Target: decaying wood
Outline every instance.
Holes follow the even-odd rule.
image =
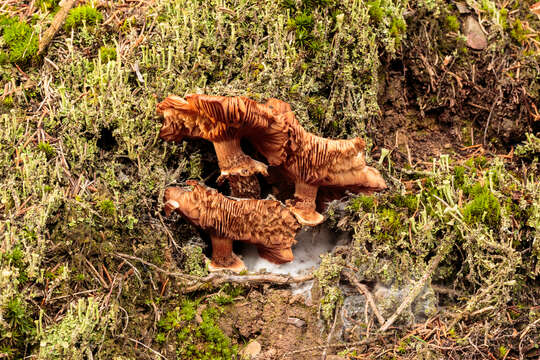
[[[221,176],[251,176],[256,173],[267,175],[266,165],[252,159],[243,152],[240,145],[240,140],[245,137],[266,159],[269,165],[279,167],[285,178],[295,183],[295,199],[287,204],[301,224],[313,226],[323,222],[323,216],[315,211],[315,204],[318,188],[322,186],[327,187],[347,188],[353,191],[377,191],[386,188],[385,181],[376,169],[366,166],[364,154],[365,142],[359,138],[347,140],[333,140],[320,137],[306,131],[300,124],[288,104],[276,99],[269,99],[264,105],[244,97],[231,97],[200,95],[189,95],[184,98],[172,95],[156,106],[157,110],[164,118],[159,137],[167,141],[181,141],[184,137],[205,139],[213,142],[221,171]]]
[[[212,189],[202,186],[192,181],[188,183],[192,188],[173,187],[166,189],[164,197],[166,215],[176,210],[189,221],[195,225],[210,233],[213,251],[210,269],[226,269],[236,271],[244,270],[243,262],[232,253],[232,240],[246,241],[257,246],[260,256],[274,263],[283,263],[293,261],[292,246],[295,242],[295,235],[300,226],[291,212],[278,201],[272,200],[237,199],[229,198]]]
[[[61,8],[56,14],[51,24],[47,30],[43,34],[39,42],[38,49],[38,55],[41,55],[48,46],[53,39],[57,32],[62,26],[68,14],[72,7],[76,4],[78,0],[66,0],[61,7]]]

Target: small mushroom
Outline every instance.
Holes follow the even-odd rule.
[[[193,224],[208,232],[212,243],[212,257],[209,267],[210,271],[227,270],[239,272],[245,269],[243,261],[232,252],[232,244],[234,240],[243,241],[256,245],[260,256],[271,262],[278,264],[289,262],[294,258],[291,247],[295,242],[295,235],[300,226],[290,211],[278,201],[272,200],[234,199],[225,196],[212,189],[203,186],[193,181],[187,183],[192,187],[170,187],[166,189],[164,197],[164,209],[167,216],[176,211]]]

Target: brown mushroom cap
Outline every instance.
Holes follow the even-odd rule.
[[[234,240],[246,241],[250,243],[270,249],[288,249],[295,243],[295,235],[300,226],[290,211],[278,201],[270,200],[232,199],[225,196],[212,189],[196,184],[191,189],[183,189],[175,187],[167,189],[164,196],[165,208],[176,210],[192,223],[217,236]]]

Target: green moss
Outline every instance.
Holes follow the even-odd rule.
[[[54,148],[47,142],[40,142],[38,145],[38,149],[44,153],[48,159],[52,158],[55,154],[56,152]]]
[[[219,308],[210,307],[204,308],[201,313],[201,321],[199,325],[194,319],[197,312],[198,302],[189,300],[185,300],[181,306],[169,312],[158,324],[158,333],[155,340],[159,342],[164,342],[166,338],[172,336],[176,338],[177,347],[176,351],[179,359],[210,360],[226,360],[233,359],[237,354],[237,346],[232,344],[230,339],[225,335],[217,325],[216,322],[220,315]]]
[[[373,196],[360,195],[359,196],[352,199],[349,202],[348,208],[353,211],[358,212],[361,208],[364,212],[368,212],[372,211],[375,205],[375,202]]]
[[[465,181],[465,177],[466,169],[462,166],[455,166],[454,169],[454,177],[455,185],[460,188],[464,185]]]
[[[6,107],[12,107],[14,105],[14,101],[12,96],[10,95],[8,96],[6,96],[3,100],[3,105]]]
[[[500,345],[498,351],[499,349],[499,355],[501,358],[505,358],[507,354],[509,351],[509,349],[503,345]]]
[[[448,15],[446,18],[446,24],[449,30],[454,32],[458,32],[460,27],[459,21],[458,20],[456,16],[452,15]]]
[[[400,208],[404,208],[408,209],[409,213],[411,214],[415,212],[417,208],[418,204],[418,199],[416,195],[408,194],[404,195],[398,194],[392,198],[392,203],[396,205],[396,206]]]
[[[29,315],[27,308],[27,303],[19,297],[13,297],[8,303],[5,309],[5,320],[9,327],[10,331],[3,334],[7,337],[11,345],[19,351],[21,350],[28,338],[35,336],[36,330],[33,318]]]
[[[13,18],[9,18],[2,15],[0,18],[0,32],[2,35],[4,44],[3,49],[0,47],[0,63],[6,62],[23,63],[27,61],[36,55],[38,50],[38,39],[39,37],[35,30],[28,24]]]
[[[213,296],[211,298],[214,303],[221,306],[233,303],[235,299],[239,296],[244,293],[244,288],[240,286],[234,286],[228,283],[220,289],[220,291]]]
[[[65,21],[64,26],[65,30],[70,30],[85,25],[97,25],[101,21],[103,16],[100,11],[89,5],[83,5],[75,8],[70,11]]]
[[[499,201],[487,187],[477,184],[472,188],[470,192],[474,197],[470,202],[466,204],[463,210],[464,221],[470,224],[479,223],[483,223],[494,229],[499,225],[501,213]]]
[[[477,157],[473,157],[469,159],[465,162],[465,165],[471,168],[484,168],[487,164],[487,158],[486,160],[485,156],[479,156]]]
[[[523,45],[524,45],[527,40],[527,36],[526,36],[528,33],[523,26],[523,25],[519,19],[516,19],[514,22],[510,31],[510,34],[513,40],[515,40],[518,44]]]
[[[104,199],[99,202],[98,205],[99,210],[105,215],[108,216],[115,216],[116,214],[116,207],[113,201],[109,199]]]
[[[306,13],[301,13],[295,17],[291,22],[291,26],[295,29],[302,29],[308,31],[312,29],[314,25],[313,18],[312,16]]]
[[[99,50],[99,56],[102,63],[106,63],[112,60],[116,60],[117,56],[115,47],[111,46],[103,45]]]
[[[396,211],[392,209],[388,208],[382,208],[380,211],[380,217],[382,221],[382,230],[381,235],[383,234],[389,236],[396,235],[398,231],[402,226],[402,222],[400,214]]]
[[[53,10],[57,9],[60,2],[60,0],[39,0],[36,2],[36,6],[40,8],[42,11]]]
[[[405,34],[406,30],[406,24],[403,18],[399,17],[393,17],[391,22],[390,29],[390,35],[396,40],[396,44],[399,45],[404,34]]]
[[[381,7],[381,0],[376,0],[372,1],[368,1],[368,3],[369,15],[372,20],[372,21],[379,22],[383,19],[384,13],[383,9]]]

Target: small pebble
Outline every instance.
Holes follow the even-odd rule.
[[[289,317],[286,322],[300,328],[301,327],[305,326],[305,321],[298,318],[293,317]]]

